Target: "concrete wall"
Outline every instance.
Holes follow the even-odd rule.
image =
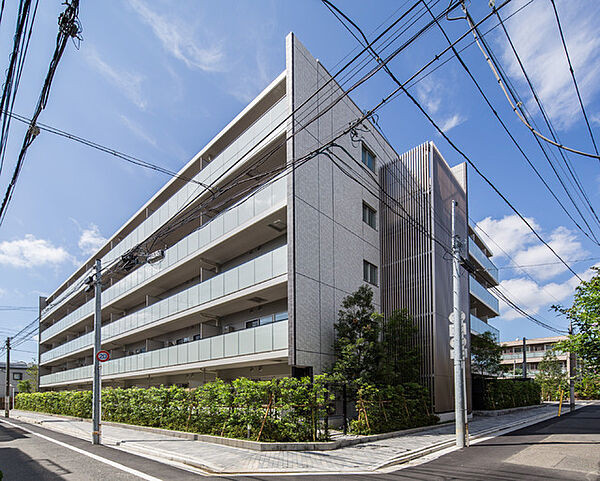
[[[333,326],[343,298],[363,284],[363,259],[380,267],[379,233],[362,221],[362,201],[377,208],[379,204],[378,174],[369,169],[361,163],[362,142],[366,144],[380,162],[395,154],[375,129],[367,122],[354,135],[347,133],[335,141],[344,148],[332,147],[329,155],[321,154],[296,167],[289,180],[288,199],[289,306],[290,326],[290,365],[312,366],[316,373],[328,368],[332,361]],[[335,82],[326,83],[332,78],[325,69],[291,33],[287,38],[287,87],[290,111],[297,109],[288,126],[288,163],[297,162],[320,145],[327,143],[337,133],[362,114],[361,110],[347,97]],[[377,310],[380,306],[380,288],[372,285]],[[319,119],[312,121],[318,114],[323,114]],[[319,93],[311,99],[314,93],[320,89]]]

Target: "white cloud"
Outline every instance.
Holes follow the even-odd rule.
[[[510,215],[497,220],[490,217],[485,218],[476,225],[485,233],[482,237],[497,258],[502,258],[509,254],[517,265],[532,267],[523,267],[527,273],[541,280],[548,280],[566,271],[566,266],[561,263],[550,249],[541,243],[518,216]],[[547,239],[548,243],[559,256],[567,261],[585,258],[588,253],[582,246],[574,233],[565,227],[559,226],[550,235]],[[528,222],[540,233],[541,229],[534,219],[528,218]],[[488,242],[488,235],[492,240]]]
[[[436,121],[443,132],[447,132],[466,121],[466,117],[458,113],[448,113],[449,110],[454,109],[451,99],[453,98],[452,91],[445,82],[438,82],[432,77],[427,77],[417,85],[416,92],[418,99],[428,113],[437,119]]]
[[[224,56],[220,47],[213,44],[206,48],[202,48],[197,45],[206,45],[208,40],[200,41],[196,38],[196,34],[187,23],[180,19],[168,18],[150,9],[146,3],[140,0],[129,0],[129,4],[146,24],[150,26],[154,34],[162,44],[166,51],[179,60],[183,61],[188,68],[193,68],[205,71],[222,71],[224,67],[223,62]]]
[[[454,114],[454,115],[450,117],[443,121],[440,127],[443,132],[446,132],[463,123],[466,119],[462,117],[462,116],[458,114]]]
[[[130,119],[124,115],[120,115],[120,120],[134,135],[156,148],[158,145],[156,139],[147,134],[145,130],[138,124],[134,122]]]
[[[89,228],[83,229],[79,240],[78,245],[82,252],[87,255],[91,255],[97,252],[107,241],[107,239],[101,235],[98,226],[92,223]]]
[[[73,261],[73,257],[62,247],[55,247],[49,240],[39,239],[28,233],[23,239],[11,241],[6,241],[0,242],[0,263],[14,267],[20,267],[31,268],[46,265],[57,265],[66,261]]]
[[[510,36],[530,78],[543,102],[545,109],[558,128],[565,129],[582,117],[581,111],[574,87],[552,7],[546,2],[535,2],[506,22]],[[600,73],[600,32],[597,27],[597,15],[600,11],[597,3],[584,0],[570,0],[562,2],[556,2],[567,45],[575,73],[585,104],[589,104],[596,96],[600,90],[600,84],[597,80]],[[508,66],[509,75],[518,81],[532,111],[537,110],[517,61],[505,36],[499,36],[499,41],[503,50],[503,60]],[[511,13],[521,7],[525,1],[521,0],[510,5],[506,14]]]
[[[97,51],[92,47],[88,46],[85,51],[86,55],[85,57],[89,64],[109,82],[114,86],[126,97],[139,108],[143,110],[147,107],[147,103],[142,93],[142,84],[144,77],[139,74],[116,69],[101,58]]]

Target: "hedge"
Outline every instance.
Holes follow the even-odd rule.
[[[221,380],[207,383],[195,389],[186,389],[174,386],[145,388],[108,388],[102,390],[102,420],[228,437],[243,438],[264,441],[316,441],[328,439],[327,429],[320,420],[324,418],[330,398],[322,377],[316,376],[312,384],[309,379],[284,378],[267,381],[253,381],[243,378],[227,383]],[[92,391],[59,391],[61,392],[18,393],[14,408],[19,409],[86,418],[90,418],[92,410]]]
[[[536,382],[507,379],[485,379],[483,387],[482,406],[475,408],[487,410],[491,410],[504,409],[541,404],[541,391],[540,386]]]
[[[417,383],[407,383],[402,385],[392,386],[384,386],[378,387],[371,385],[362,386],[358,390],[355,408],[358,413],[358,417],[350,423],[350,431],[356,434],[373,434],[394,431],[427,425],[436,424],[440,419],[430,411],[430,397],[427,389]]]

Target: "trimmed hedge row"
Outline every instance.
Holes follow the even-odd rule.
[[[541,404],[541,390],[538,383],[531,381],[524,381],[508,379],[485,379],[483,383],[482,406],[475,406],[476,409],[491,410],[504,409]]]
[[[394,431],[435,424],[440,420],[432,413],[429,406],[430,400],[428,390],[419,384],[413,383],[406,383],[401,385],[377,387],[370,385],[359,387],[355,407],[358,413],[358,418],[350,422],[350,432],[357,434],[374,434]]]
[[[308,378],[301,379],[285,378],[266,381],[252,381],[241,377],[229,384],[219,379],[191,390],[177,387],[128,388],[102,389],[102,420],[205,434],[276,442],[281,441],[310,441],[327,440],[328,434],[320,419],[324,418],[330,398],[322,376],[316,376],[312,384]],[[92,393],[88,391],[62,391],[38,393],[18,393],[14,407],[18,409],[89,418],[92,412]]]

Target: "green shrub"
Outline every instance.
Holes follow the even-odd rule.
[[[575,387],[576,397],[580,399],[600,399],[600,375],[586,374],[579,380],[575,383]]]
[[[195,389],[185,389],[174,386],[145,388],[108,388],[102,390],[102,420],[206,434],[251,439],[265,441],[309,441],[326,440],[328,435],[322,423],[330,399],[323,376],[316,376],[313,383],[309,378],[297,379],[287,378],[264,381],[253,381],[243,378],[238,379],[229,384],[219,380],[205,384]],[[18,393],[14,406],[19,409],[86,418],[90,418],[92,409],[92,395],[90,391],[62,391],[38,393]]]
[[[482,409],[489,410],[505,409],[524,406],[537,405],[541,403],[541,390],[538,383],[531,381],[524,381],[508,379],[486,379],[484,383],[483,394],[483,404]]]
[[[358,418],[350,422],[350,431],[356,434],[372,434],[388,432],[434,424],[438,422],[439,418],[431,413],[429,405],[430,400],[428,390],[417,383],[404,383],[406,384],[381,386],[367,385],[361,386],[358,390],[356,409],[358,413]]]

